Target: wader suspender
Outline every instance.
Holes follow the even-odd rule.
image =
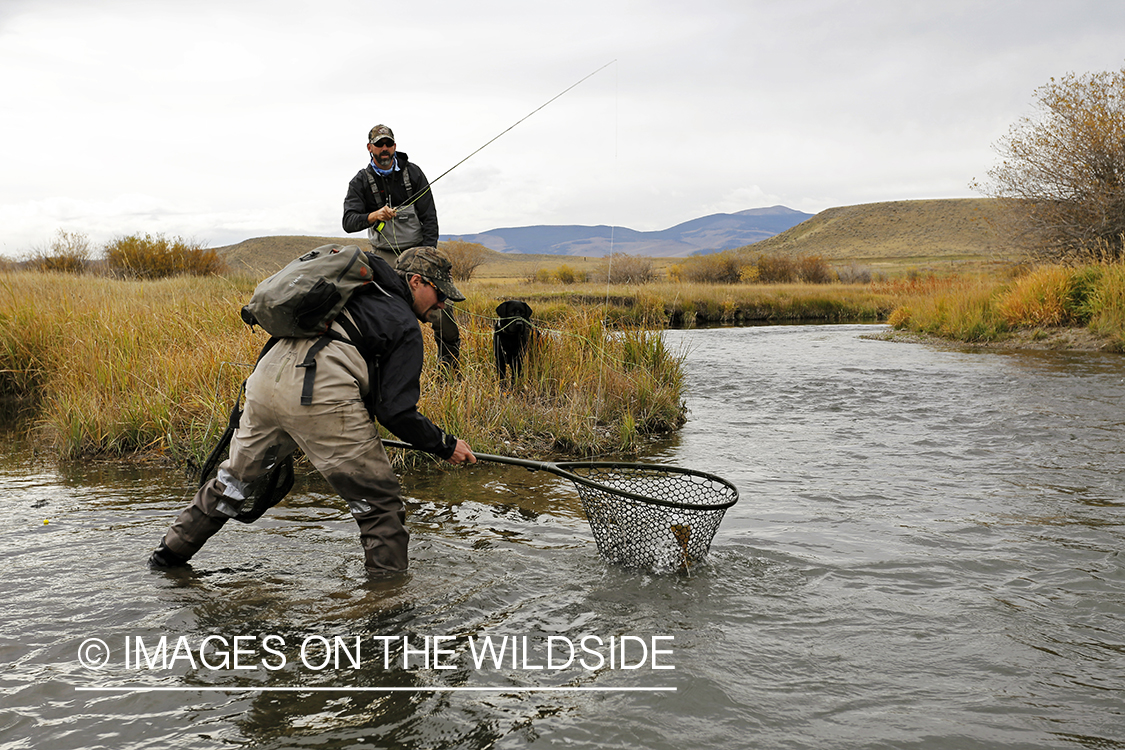
[[[309,349],[304,360],[295,367],[305,368],[300,405],[311,405],[315,378],[316,356],[330,341],[338,341],[354,346],[364,354],[359,344],[362,338],[358,329],[348,315],[342,312],[333,320],[343,328],[348,337],[347,339],[330,329],[317,340]],[[377,283],[372,280],[371,285],[385,296],[392,296]],[[271,338],[259,356],[259,361],[276,340]],[[369,363],[369,369],[375,365],[374,359],[365,356]],[[372,379],[371,383],[372,393],[376,386],[376,382]]]
[[[358,342],[361,338],[358,330],[348,317],[341,313],[335,320],[345,331],[349,338],[345,338],[334,331],[330,330],[321,336],[309,349],[304,360],[296,366],[305,369],[300,405],[311,405],[315,374],[316,363],[315,358],[318,352],[332,341],[338,341],[358,347]]]
[[[382,193],[375,181],[374,174],[371,169],[365,169],[364,173],[367,179],[378,204],[382,200],[382,204],[390,206],[390,188],[388,185],[387,194],[387,199],[383,200]],[[408,200],[413,196],[412,186],[410,181],[408,168],[401,168],[400,171],[402,172]],[[378,208],[383,206],[377,205]]]

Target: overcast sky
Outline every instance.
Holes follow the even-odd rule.
[[[547,4],[501,0],[419,0],[400,4],[351,0],[180,0],[0,0],[0,254],[17,255],[47,243],[58,229],[84,233],[95,243],[138,232],[179,236],[216,246],[276,233],[342,237],[341,206],[348,181],[366,162],[366,133],[377,122],[392,126],[400,148],[433,179],[565,89],[603,68],[449,173],[434,188],[443,235],[535,224],[602,224],[657,231],[700,216],[779,204],[812,213],[835,206],[904,199],[972,197],[968,182],[984,176],[997,159],[991,145],[1031,108],[1035,89],[1057,76],[1125,67],[1125,4],[1117,0],[1020,1],[800,0],[579,0]]]

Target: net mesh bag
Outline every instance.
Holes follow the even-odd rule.
[[[726,510],[737,502],[739,492],[732,484],[714,475],[673,467],[639,464],[565,463],[558,466],[572,475],[600,555],[609,562],[632,568],[641,568],[659,572],[688,572],[705,561],[712,541]]]

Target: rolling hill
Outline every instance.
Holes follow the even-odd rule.
[[[817,255],[830,259],[865,260],[883,258],[949,258],[982,257],[993,253],[1001,243],[993,228],[999,209],[998,204],[990,199],[936,199],[887,202],[829,208],[805,222],[755,244],[753,252],[788,255]]]
[[[727,246],[755,252],[789,255],[818,255],[834,261],[854,260],[867,263],[880,259],[943,259],[986,258],[1000,246],[992,226],[998,210],[996,203],[988,199],[948,199],[888,202],[831,208],[771,235]],[[366,237],[360,234],[346,237],[276,236],[249,239],[235,245],[217,248],[233,271],[262,276],[273,272],[311,248],[328,243],[366,245]],[[500,252],[493,249],[479,276],[506,275],[505,268],[518,266],[521,274],[527,267],[558,265],[573,254]],[[690,221],[665,231],[679,233],[681,240],[647,238],[651,247],[668,247],[659,241],[688,243],[683,236],[699,238],[710,233],[729,231],[726,237],[735,237],[736,230],[723,230],[719,217],[739,216],[750,212],[727,215],[721,214]],[[533,247],[550,248],[564,245],[575,250],[581,241],[559,232],[552,244],[550,232],[528,233],[526,237],[539,236]],[[631,230],[614,229],[614,252],[667,259],[678,256],[661,256],[640,251],[641,243],[631,246],[619,240]],[[780,223],[793,219],[794,212],[776,215]],[[596,232],[585,239],[589,247],[596,247]],[[760,222],[758,231],[769,233],[769,224]],[[511,237],[522,237],[521,228],[513,228]],[[600,257],[591,252],[586,258],[593,263]],[[657,235],[662,233],[631,233],[635,235]],[[776,209],[753,209],[761,213]],[[770,215],[759,213],[759,220]]]

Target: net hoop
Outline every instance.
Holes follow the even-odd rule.
[[[739,498],[738,489],[731,483],[716,475],[696,470],[664,465],[635,463],[580,461],[555,463],[559,475],[564,475],[573,482],[604,492],[647,504],[680,510],[713,511],[725,510],[736,504]],[[571,469],[605,471],[619,470],[650,473],[654,476],[673,474],[697,477],[724,487],[726,492],[715,493],[716,501],[702,503],[665,500],[629,491],[593,480],[572,471]]]

